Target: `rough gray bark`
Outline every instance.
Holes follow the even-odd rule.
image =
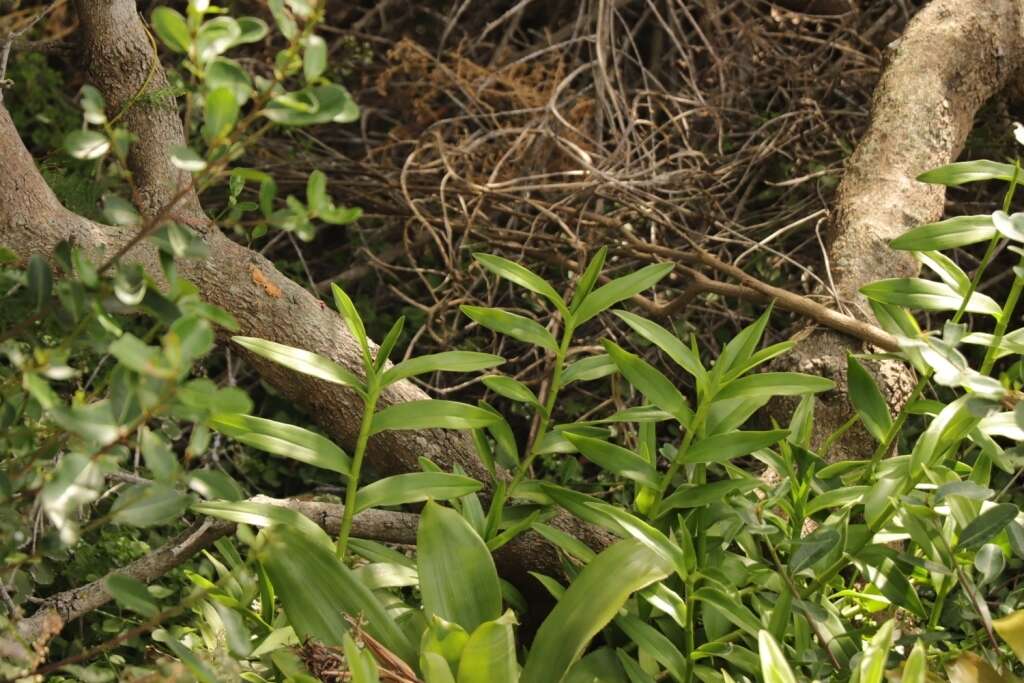
[[[858,289],[878,279],[913,276],[920,268],[908,253],[890,250],[888,242],[911,227],[941,218],[945,196],[944,187],[924,184],[914,179],[922,172],[956,160],[982,103],[1005,87],[1008,81],[1024,64],[1024,52],[1018,47],[1024,34],[1024,5],[1018,0],[934,0],[913,18],[902,37],[892,45],[887,66],[874,94],[870,125],[849,161],[837,194],[831,228],[829,262],[840,302],[854,315],[872,321],[871,313]],[[817,443],[845,422],[853,412],[846,395],[846,352],[861,350],[847,338],[827,330],[817,330],[803,338],[793,352],[780,359],[779,365],[836,379],[838,389],[821,399],[815,422]],[[880,363],[873,369],[894,410],[902,407],[915,381],[899,363]],[[835,459],[862,457],[874,447],[868,434],[857,427],[836,445]]]

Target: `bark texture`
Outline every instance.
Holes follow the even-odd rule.
[[[916,181],[918,174],[957,159],[977,112],[987,99],[1003,89],[1024,63],[1024,52],[1018,48],[1024,34],[1024,5],[1017,0],[934,0],[913,18],[902,37],[891,46],[886,67],[874,95],[870,125],[849,161],[837,194],[831,229],[829,263],[841,306],[862,319],[874,320],[858,289],[874,280],[917,275],[920,266],[908,253],[891,250],[887,243],[909,228],[938,220],[943,212],[945,188]],[[853,414],[846,393],[846,352],[861,350],[851,340],[830,330],[817,330],[804,336],[793,352],[780,359],[779,366],[836,379],[837,390],[822,398],[816,418],[816,439],[819,443]],[[895,410],[900,408],[908,397],[915,380],[901,364],[885,362],[871,368]],[[862,457],[874,448],[870,437],[858,426],[837,444],[834,459]]]

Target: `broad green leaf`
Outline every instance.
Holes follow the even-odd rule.
[[[185,18],[177,11],[165,6],[158,6],[151,15],[151,22],[155,33],[168,48],[177,53],[187,53],[191,44],[191,38]]]
[[[757,634],[759,647],[759,656],[761,664],[761,672],[765,683],[797,683],[797,680],[781,649],[771,634],[765,630],[759,630]]]
[[[50,266],[40,254],[33,254],[29,260],[27,270],[27,291],[37,311],[41,310],[50,299],[53,287],[53,279]]]
[[[327,178],[323,171],[318,169],[311,172],[307,180],[306,191],[306,200],[308,208],[311,212],[319,212],[328,205],[329,201],[326,188],[327,184]]]
[[[371,359],[369,351],[368,339],[362,319],[352,300],[344,290],[335,283],[330,283],[336,307],[349,330],[360,346],[363,352],[364,359],[369,363]]]
[[[617,310],[613,313],[626,323],[629,327],[662,350],[677,364],[700,382],[706,381],[707,373],[698,356],[671,332],[654,322],[640,316],[625,311]]]
[[[236,18],[240,29],[240,34],[233,44],[235,45],[253,43],[261,40],[269,33],[269,28],[266,22],[262,19],[256,17],[246,16]]]
[[[789,430],[772,430],[768,431],[739,431],[711,436],[693,443],[685,453],[681,454],[682,462],[688,464],[722,462],[738,457],[746,455],[758,450],[769,447],[783,439],[789,434]]]
[[[795,542],[795,549],[792,553],[790,560],[790,570],[796,574],[810,567],[834,550],[842,541],[840,533],[834,528],[827,526],[821,526],[811,533]]]
[[[421,641],[421,663],[425,654],[433,654],[441,657],[452,669],[456,670],[463,651],[469,639],[469,633],[461,626],[445,620],[437,615],[433,615],[427,619],[427,628],[424,632]]]
[[[714,606],[732,623],[745,631],[750,635],[757,636],[762,628],[761,623],[753,612],[736,598],[716,588],[706,586],[698,589],[693,595],[694,599],[702,601]]]
[[[574,381],[590,381],[602,378],[617,372],[617,367],[607,354],[591,356],[579,360],[566,367],[561,377],[560,384],[563,388]]]
[[[459,309],[468,317],[482,326],[504,335],[554,352],[558,351],[558,343],[549,331],[534,320],[496,308],[489,308],[463,305]]]
[[[669,273],[675,266],[671,263],[661,263],[648,265],[633,273],[616,279],[601,287],[589,293],[583,300],[573,315],[574,324],[578,326],[619,302],[635,295],[651,287]]]
[[[927,311],[957,311],[960,307],[963,297],[947,284],[916,278],[894,278],[874,282],[861,288],[860,292],[866,297],[872,300]],[[975,291],[967,302],[966,312],[999,316],[1002,309],[992,298]]]
[[[485,386],[499,395],[511,400],[535,406],[540,407],[541,403],[531,389],[521,382],[510,377],[499,375],[483,376],[482,381]]]
[[[173,165],[178,168],[190,172],[198,172],[204,170],[207,166],[206,160],[193,149],[184,145],[177,145],[170,148],[170,158]]]
[[[664,667],[675,680],[680,681],[686,680],[687,660],[666,636],[647,623],[630,614],[624,614],[615,619],[615,623],[641,650],[645,651]]]
[[[258,449],[348,476],[352,462],[347,454],[330,440],[321,435],[298,426],[243,414],[215,414],[207,421],[210,427],[240,442]]]
[[[592,438],[567,432],[565,436],[584,456],[604,469],[618,475],[641,483],[652,488],[657,488],[660,483],[660,477],[654,466],[632,451],[599,439]]]
[[[873,378],[867,371],[852,355],[848,355],[848,374],[849,398],[866,428],[878,442],[884,442],[892,425],[892,419],[887,403],[875,383]]]
[[[484,542],[463,517],[453,510],[428,501],[421,515],[417,538],[417,565],[424,608],[427,616],[435,615],[459,625],[471,632],[484,623],[498,618],[501,614],[501,590],[493,559]]]
[[[110,574],[103,581],[104,587],[121,607],[135,612],[148,619],[157,615],[160,611],[159,607],[144,583],[132,577],[122,574]]]
[[[159,434],[143,426],[140,430],[138,444],[146,465],[153,474],[154,478],[160,481],[168,481],[173,479],[180,470],[177,457],[166,440]]]
[[[64,139],[65,150],[74,158],[82,160],[92,160],[102,158],[110,150],[110,141],[105,135],[97,131],[89,130],[76,130],[67,134]]]
[[[996,162],[988,160],[973,160],[975,161],[957,162],[941,166],[921,174],[916,179],[921,182],[949,186],[955,186],[971,182],[995,179],[1011,182],[1014,175],[1014,166],[1011,164]]]
[[[345,616],[362,620],[365,630],[406,662],[415,662],[416,649],[405,633],[373,592],[359,581],[351,570],[335,557],[331,550],[324,544],[288,526],[274,525],[261,532],[263,542],[256,552],[256,556],[266,569],[291,625],[302,640],[312,636],[328,645],[340,645],[348,627]]]
[[[145,527],[168,522],[179,517],[193,503],[193,497],[178,491],[164,484],[155,483],[134,485],[124,488],[111,508],[111,520],[116,523],[122,523],[137,527]]]
[[[271,121],[288,126],[303,126],[332,123],[350,123],[359,119],[359,109],[349,92],[341,86],[333,83],[326,83],[313,87],[308,87],[295,93],[288,93],[278,96],[268,104],[261,113]],[[298,109],[293,105],[296,99],[307,101],[315,106]]]
[[[688,423],[691,413],[684,397],[672,382],[659,371],[635,354],[629,353],[610,340],[603,340],[602,343],[623,376],[653,404],[672,415],[681,422]]]
[[[317,354],[293,347],[257,338],[234,336],[231,340],[250,352],[273,361],[291,369],[329,382],[355,388],[362,388],[362,382],[354,373],[337,363]]]
[[[498,419],[493,413],[485,409],[459,402],[426,399],[400,403],[387,407],[374,415],[372,426],[372,434],[388,430],[411,430],[431,428],[470,429],[488,426]]]
[[[324,39],[314,34],[307,37],[303,57],[303,74],[307,83],[312,83],[318,79],[325,71],[327,64],[327,45]]]
[[[411,358],[396,365],[385,372],[381,380],[382,385],[386,386],[401,379],[437,371],[452,372],[472,372],[494,367],[505,362],[502,357],[492,354],[463,351],[448,351]]]
[[[515,683],[519,680],[513,626],[516,622],[512,612],[508,611],[501,618],[483,623],[473,631],[463,650],[458,669],[458,683]]]
[[[218,16],[204,22],[199,28],[196,34],[194,55],[200,64],[204,64],[227,51],[241,36],[241,29],[238,23],[232,16]]]
[[[460,497],[480,490],[483,486],[479,481],[465,476],[440,472],[413,472],[388,477],[359,488],[356,499],[356,512],[374,508],[400,505],[429,500],[447,500]]]
[[[208,144],[216,144],[223,141],[231,132],[237,123],[239,112],[239,106],[232,89],[225,87],[219,87],[214,89],[206,95],[203,135]]]
[[[900,679],[900,683],[926,683],[928,679],[927,654],[926,647],[922,639],[918,639],[915,644],[903,667]]]
[[[734,398],[770,398],[776,396],[788,396],[829,391],[835,388],[835,382],[826,378],[790,372],[768,372],[742,377],[732,381],[716,395],[716,401]]]
[[[472,255],[478,262],[488,270],[505,279],[546,298],[567,318],[568,310],[563,299],[548,282],[525,267],[508,259],[494,255],[477,252]]]
[[[970,550],[979,548],[1001,531],[1019,514],[1018,506],[1008,503],[994,505],[983,512],[974,519],[961,531],[956,548],[960,550]]]
[[[559,683],[594,636],[612,620],[632,593],[666,577],[672,572],[672,566],[664,558],[636,540],[622,540],[605,550],[583,568],[538,630],[520,679],[523,683],[536,681]]]
[[[425,683],[457,683],[453,675],[450,667],[447,661],[441,655],[431,652],[423,652],[420,659],[421,665],[420,667],[425,679]]]
[[[890,242],[890,247],[897,250],[926,251],[951,249],[990,240],[995,234],[996,230],[991,215],[969,215],[951,218],[937,223],[922,225],[909,230]]]

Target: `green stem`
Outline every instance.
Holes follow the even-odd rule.
[[[508,488],[510,498],[518,484],[525,478],[538,454],[537,449],[543,438],[549,425],[559,391],[564,362],[567,355],[574,329],[573,325],[567,323],[563,331],[561,342],[556,354],[550,383],[537,431],[528,451],[528,455],[519,465]]]
[[[1001,239],[1001,235],[997,231],[990,241],[980,263],[973,276],[969,288],[952,320],[954,324],[959,323],[965,313],[969,300],[975,292],[992,258]],[[1018,183],[1020,170],[1019,159],[1014,164],[1014,170],[1009,189],[1004,196],[1002,209],[1004,213],[1009,213]]]
[[[660,502],[672,481],[684,463],[683,458],[688,451],[697,432],[702,428],[710,402],[705,400],[700,403],[691,423],[687,429],[686,433],[673,461],[660,483],[656,502]]]
[[[364,410],[348,480],[343,515],[336,548],[336,554],[339,559],[344,559],[355,513],[356,501],[362,464],[370,434],[376,404],[380,391],[375,378],[371,378],[364,403]]]
[[[1024,279],[1018,274],[1015,278],[1001,313],[994,333],[992,342],[987,351],[979,373],[987,376],[991,371],[997,358],[997,353],[1024,286]],[[1024,268],[1024,257],[1018,264],[1018,272]]]

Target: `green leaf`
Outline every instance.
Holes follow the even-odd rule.
[[[721,611],[724,616],[732,623],[753,636],[757,636],[762,628],[761,624],[756,615],[737,599],[716,588],[705,586],[697,590],[693,595],[694,599],[706,602]]]
[[[1018,506],[1008,503],[994,505],[983,512],[974,519],[961,531],[956,548],[960,550],[970,550],[979,548],[1005,528],[1019,513]]]
[[[540,407],[541,403],[531,389],[521,382],[513,378],[500,375],[492,375],[481,378],[485,386],[499,395],[514,401]]]
[[[992,219],[993,223],[1000,234],[1007,239],[1019,242],[1024,242],[1024,213],[1016,213],[1009,215],[1000,210],[992,214]]]
[[[463,517],[453,510],[428,502],[421,515],[417,538],[417,565],[424,608],[427,616],[435,615],[458,624],[470,632],[485,622],[497,619],[501,613],[501,589],[493,560],[484,542]]]
[[[995,179],[1011,182],[1014,175],[1014,168],[1012,164],[1002,163],[986,160],[977,160],[973,161],[958,162],[938,167],[921,174],[916,179],[921,182],[949,186],[955,186],[971,182]]]
[[[835,388],[835,383],[827,378],[788,372],[770,372],[742,377],[731,382],[715,395],[715,400],[720,401],[733,398],[770,398],[776,396],[788,396],[829,391]]]
[[[890,247],[899,250],[920,251],[945,250],[969,245],[990,240],[997,233],[991,215],[969,215],[955,217],[936,223],[922,225],[909,230],[890,242]]]
[[[525,267],[512,261],[499,256],[477,252],[472,255],[481,265],[494,274],[542,296],[549,300],[562,313],[564,317],[568,317],[568,310],[563,299],[548,282]]]
[[[333,552],[334,546],[331,540],[316,523],[295,510],[279,505],[249,501],[207,501],[193,504],[192,509],[197,512],[236,523],[265,527],[276,525],[286,526],[316,541],[323,543],[328,552]]]
[[[566,367],[561,377],[560,386],[564,387],[575,381],[590,381],[602,378],[617,372],[617,367],[607,354],[592,355],[577,361]]]
[[[558,351],[558,344],[550,332],[534,320],[500,309],[464,305],[459,308],[466,316],[484,327],[513,338],[554,352]]]
[[[519,680],[514,635],[512,625],[516,623],[513,613],[509,610],[501,618],[483,623],[473,631],[463,650],[459,664],[457,683],[515,683]]]
[[[919,638],[916,642],[910,654],[904,663],[900,679],[900,683],[926,683],[928,679],[927,652],[924,640]]]
[[[771,430],[767,431],[737,431],[711,436],[696,442],[682,455],[682,462],[686,464],[707,463],[722,463],[734,458],[743,456],[753,452],[770,446],[782,440],[789,434],[789,430]]]
[[[685,423],[689,421],[690,412],[685,399],[673,383],[659,371],[638,356],[626,351],[610,340],[603,340],[602,343],[612,360],[630,383],[645,395],[650,402],[672,415],[678,420]]]
[[[630,614],[622,614],[614,621],[623,631],[629,639],[663,666],[675,680],[680,681],[686,680],[686,672],[689,667],[686,659],[666,636],[647,623]]]
[[[505,362],[503,357],[492,354],[464,351],[449,351],[415,357],[401,362],[385,372],[381,379],[382,386],[386,386],[404,378],[440,371],[447,372],[472,372],[497,366]]]
[[[173,479],[180,470],[176,455],[166,440],[159,434],[144,426],[140,429],[139,446],[147,467],[158,481],[168,481]]]
[[[343,647],[351,683],[380,683],[376,661],[369,649],[361,649],[348,633],[343,634]]]
[[[303,57],[303,74],[307,83],[311,83],[318,79],[325,71],[327,63],[327,45],[323,38],[314,34],[307,37]]]
[[[759,655],[761,666],[761,672],[765,683],[798,683],[782,651],[772,635],[767,630],[759,630],[757,634],[759,647]]]
[[[212,145],[223,141],[232,131],[236,125],[239,113],[239,106],[232,89],[225,87],[217,87],[206,95],[203,136],[207,143]]]
[[[457,498],[480,490],[483,486],[479,481],[465,476],[440,472],[412,472],[388,477],[359,488],[356,499],[356,513],[372,508],[400,505],[430,500],[447,500]]]
[[[343,289],[335,283],[330,283],[337,310],[342,317],[351,333],[359,343],[365,359],[368,364],[371,360],[365,327],[361,317],[351,299]]]
[[[677,364],[700,382],[705,382],[707,378],[707,372],[697,355],[671,332],[654,322],[640,316],[617,309],[614,314],[626,323],[629,327],[662,350]]]
[[[155,33],[168,48],[177,53],[187,53],[192,42],[185,18],[177,11],[165,6],[158,6],[151,15],[151,22]]]
[[[882,683],[886,672],[886,663],[892,647],[894,625],[895,621],[890,619],[879,628],[872,638],[861,659],[859,668],[860,676],[858,683]]]
[[[875,301],[928,311],[957,311],[960,307],[963,297],[947,284],[915,278],[895,278],[874,282],[861,288],[860,292],[866,297]],[[966,307],[967,312],[999,316],[1002,309],[992,298],[975,291],[971,296]]]
[[[263,39],[269,33],[269,28],[266,22],[262,19],[256,17],[246,16],[236,18],[241,32],[234,42],[232,46],[257,42]]]
[[[423,652],[420,659],[421,665],[420,667],[425,679],[426,683],[457,683],[445,658],[439,654],[431,652]]]
[[[272,100],[261,113],[273,122],[288,126],[305,126],[332,123],[349,123],[359,119],[359,109],[348,91],[338,84],[328,83],[313,87],[308,87],[298,92],[281,95]],[[314,106],[297,109],[295,104],[296,100],[310,103]]]
[[[570,305],[571,312],[575,313],[583,301],[592,290],[597,280],[604,265],[608,251],[607,246],[602,246],[592,258],[577,281]]]
[[[614,618],[631,594],[668,576],[672,571],[672,566],[664,558],[636,540],[622,540],[606,549],[585,566],[541,625],[535,638],[520,679],[523,683],[537,681],[558,683],[594,636]]]
[[[841,536],[837,530],[828,526],[821,526],[811,533],[794,543],[796,547],[790,558],[790,569],[795,575],[811,566],[834,550],[837,545],[841,543]]]
[[[849,388],[848,393],[850,399],[867,430],[880,442],[884,442],[892,425],[892,418],[887,404],[872,377],[867,371],[852,355],[848,355],[848,362],[847,375]]]
[[[73,158],[83,160],[92,160],[102,158],[110,150],[110,140],[100,132],[89,130],[76,130],[67,134],[64,139],[64,148]]]
[[[322,356],[308,351],[258,338],[234,336],[233,341],[254,354],[273,361],[298,372],[333,383],[356,388],[362,388],[362,381],[348,369]]]
[[[926,617],[927,613],[915,589],[891,557],[880,555],[876,557],[874,553],[868,552],[862,552],[863,559],[855,560],[862,571],[881,593],[893,603],[902,607],[922,618]],[[870,546],[866,550],[873,550]]]
[[[155,483],[129,486],[122,491],[111,508],[111,520],[116,523],[122,523],[137,527],[146,527],[168,522],[179,517],[193,503],[193,496],[182,493],[164,484]]]
[[[470,429],[488,426],[499,419],[491,412],[468,404],[444,400],[425,399],[400,403],[387,407],[374,415],[372,434],[387,430],[410,430],[432,428],[461,429]]]
[[[728,495],[737,492],[745,493],[763,486],[759,479],[750,478],[748,479],[731,479],[701,484],[688,484],[676,487],[675,491],[669,496],[663,499],[652,514],[655,519],[675,509],[691,509],[719,502]]]
[[[344,615],[362,620],[366,631],[407,662],[415,661],[416,649],[405,633],[373,592],[359,581],[353,572],[333,555],[326,535],[320,532],[322,540],[318,541],[288,526],[274,525],[261,532],[263,542],[256,552],[256,556],[266,569],[291,625],[302,640],[312,636],[328,645],[340,645],[348,627]]]
[[[49,265],[41,255],[33,254],[29,260],[27,268],[27,292],[37,311],[41,310],[49,301],[52,294],[53,284],[52,272]]]
[[[326,188],[327,179],[325,174],[319,170],[314,170],[309,176],[307,180],[306,195],[307,204],[310,211],[318,213],[324,209],[329,203],[329,199],[327,195]]]
[[[590,508],[612,519],[617,526],[616,533],[624,532],[635,540],[639,541],[672,564],[676,572],[680,577],[685,578],[695,570],[682,548],[655,527],[649,524],[619,507],[599,502],[585,503]]]
[[[133,611],[148,619],[157,615],[160,611],[159,607],[149,592],[145,584],[132,577],[122,574],[110,574],[103,581],[104,587],[121,607]]]
[[[175,145],[170,148],[170,156],[172,164],[179,169],[191,172],[198,172],[206,169],[207,163],[205,159],[191,148],[183,145]]]
[[[217,677],[212,674],[204,662],[187,647],[173,637],[165,629],[155,629],[152,634],[152,639],[157,642],[162,642],[173,652],[175,656],[183,662],[188,670],[198,683],[218,683]]]
[[[674,267],[672,263],[661,263],[648,265],[635,272],[612,281],[588,294],[583,300],[573,315],[574,324],[578,326],[619,302],[635,295],[653,286],[671,271]]]
[[[351,462],[347,454],[330,440],[319,434],[290,424],[243,414],[216,414],[208,419],[209,426],[239,442],[264,451],[345,475],[350,473]]]
[[[658,488],[661,479],[655,467],[635,453],[629,450],[602,440],[566,432],[565,436],[584,456],[604,469],[618,475],[641,483],[652,488]]]
[[[204,64],[222,54],[232,47],[241,36],[241,29],[236,20],[229,16],[217,16],[203,23],[199,28],[196,34],[194,55],[199,64]]]

